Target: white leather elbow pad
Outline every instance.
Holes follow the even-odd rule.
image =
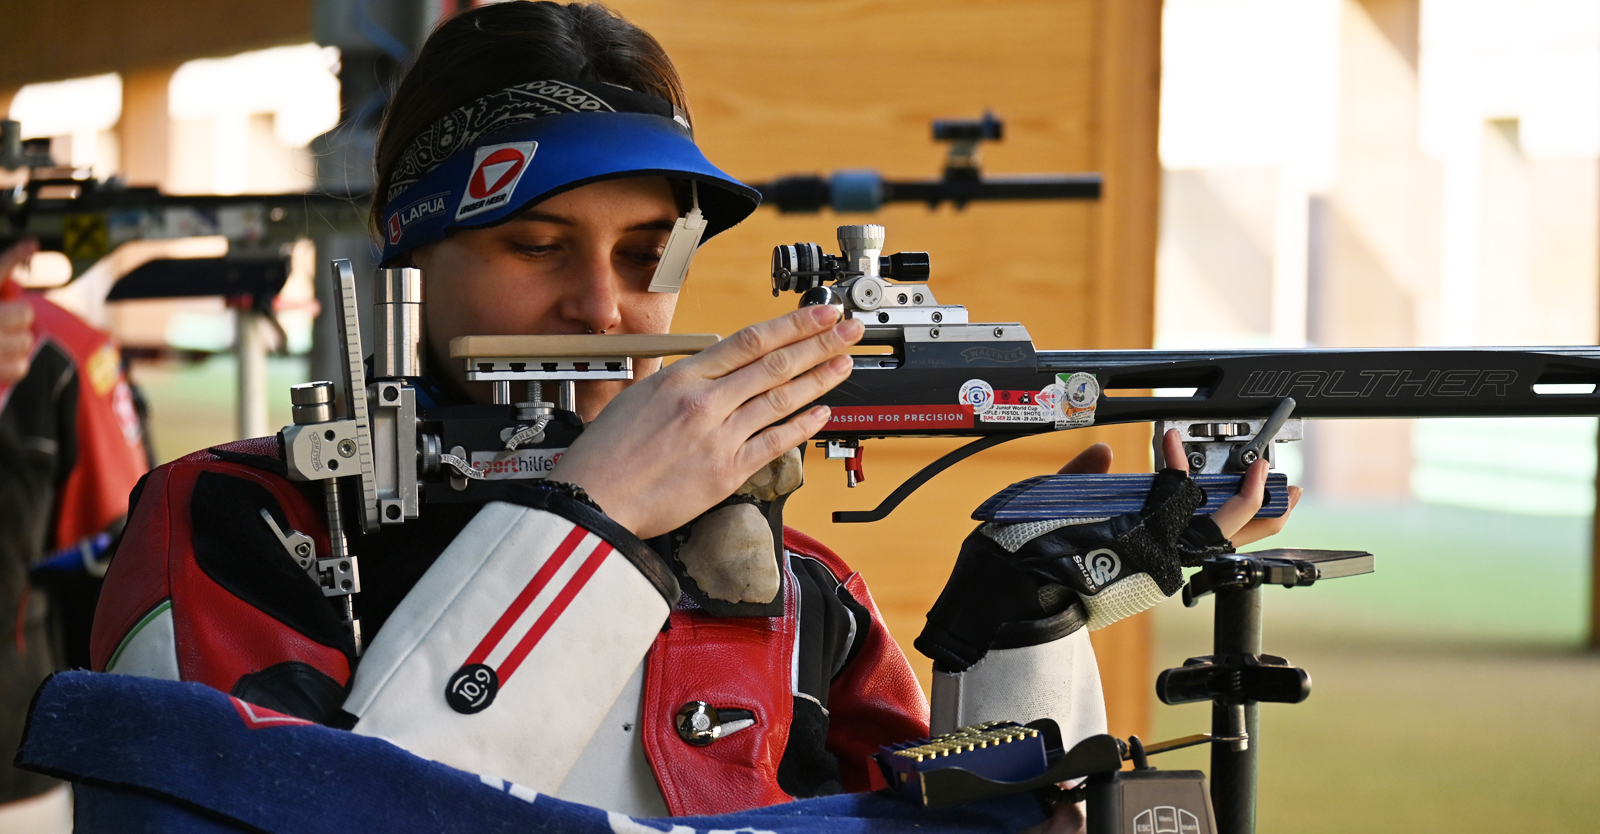
[[[948,733],[960,727],[997,720],[1023,723],[1050,717],[1059,726],[1066,749],[1086,737],[1107,732],[1104,698],[1098,669],[1087,628],[1081,628],[1062,638],[1041,645],[990,650],[983,659],[962,673],[949,674],[934,669],[931,704],[931,730],[933,734]]]
[[[577,524],[556,512],[491,501],[465,527],[388,618],[356,670],[344,709],[358,718],[353,731],[385,739],[416,754],[469,771],[509,780],[541,792],[554,791],[566,777],[666,621],[679,590],[664,564],[622,529],[595,513],[602,523]]]

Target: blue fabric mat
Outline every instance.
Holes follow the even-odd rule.
[[[48,679],[37,694],[17,764],[79,783],[77,831],[92,834],[111,831],[218,832],[259,831],[271,834],[347,834],[370,831],[487,834],[494,832],[545,832],[567,834],[699,834],[713,832],[918,832],[922,834],[1013,832],[1043,819],[1036,803],[1027,794],[931,812],[883,795],[851,794],[800,801],[723,816],[641,821],[542,795],[500,780],[468,773],[412,755],[384,741],[303,722],[253,707],[202,685],[86,672],[65,672]]]

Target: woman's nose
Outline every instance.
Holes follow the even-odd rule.
[[[574,265],[574,273],[568,282],[562,302],[562,315],[564,319],[584,325],[590,332],[599,333],[613,329],[621,323],[620,306],[624,279],[618,272],[608,251],[595,251],[586,253]]]

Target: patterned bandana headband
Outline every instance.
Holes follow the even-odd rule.
[[[545,80],[515,85],[481,97],[437,120],[406,147],[392,173],[382,218],[384,238],[383,265],[392,265],[415,247],[441,240],[455,229],[491,226],[517,216],[524,208],[587,183],[626,177],[659,176],[688,183],[695,206],[677,222],[651,287],[655,291],[677,291],[697,243],[741,222],[759,205],[760,193],[713,166],[695,146],[687,117],[664,99],[607,84]]]

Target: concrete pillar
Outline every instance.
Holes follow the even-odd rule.
[[[1337,178],[1327,192],[1313,199],[1307,221],[1310,232],[1307,308],[1308,335],[1312,342],[1327,347],[1400,346],[1435,343],[1427,314],[1436,304],[1439,268],[1438,213],[1440,171],[1422,155],[1418,133],[1419,0],[1348,0],[1343,7],[1340,24]],[[1318,497],[1374,499],[1409,496],[1412,454],[1410,421],[1320,421],[1306,431],[1307,474]]]
[[[121,142],[121,174],[129,185],[163,187],[167,184],[171,144],[168,90],[176,65],[133,69],[123,73],[123,102],[121,118],[117,128]]]

